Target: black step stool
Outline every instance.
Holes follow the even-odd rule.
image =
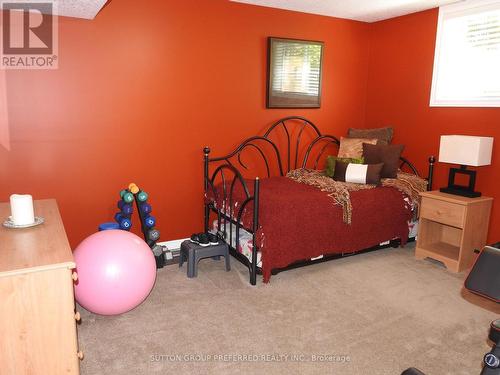
[[[181,244],[179,260],[179,267],[181,267],[186,259],[188,264],[187,273],[188,278],[192,278],[197,277],[197,269],[199,260],[206,258],[211,257],[217,260],[222,256],[225,258],[225,263],[226,271],[230,271],[230,265],[229,250],[228,246],[225,242],[221,241],[216,245],[211,245],[204,247],[185,239]]]

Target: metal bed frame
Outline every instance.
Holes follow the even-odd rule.
[[[289,116],[281,119],[272,124],[262,136],[255,136],[245,139],[234,151],[224,156],[210,158],[210,147],[203,148],[204,158],[204,190],[205,194],[204,213],[204,225],[205,231],[209,231],[210,219],[210,214],[215,213],[218,220],[218,232],[224,236],[229,232],[229,238],[224,238],[229,245],[231,254],[238,260],[249,268],[251,286],[256,284],[256,275],[261,274],[261,270],[257,265],[257,256],[258,250],[256,238],[259,227],[259,194],[260,182],[259,177],[253,177],[253,193],[249,191],[248,182],[241,171],[247,173],[251,170],[243,160],[243,152],[252,151],[261,162],[261,172],[265,177],[284,176],[293,169],[311,167],[316,169],[326,151],[331,147],[338,148],[340,142],[337,137],[321,133],[317,126],[305,118],[297,116]],[[394,240],[388,245],[381,245],[347,254],[325,254],[321,259],[297,261],[287,267],[273,270],[272,275],[285,270],[326,261],[333,259],[388,247],[389,246],[398,247],[399,240]],[[253,236],[252,261],[237,251],[240,241],[239,235],[242,228]],[[237,183],[241,184],[244,193],[245,199],[239,208],[233,210],[233,192]],[[250,228],[242,226],[242,216],[246,208],[252,202],[252,224]],[[420,175],[414,165],[406,159],[401,157],[400,169],[407,168],[414,174]],[[435,157],[429,157],[428,190],[431,190]],[[282,143],[272,139],[281,131],[285,136],[284,151]],[[218,201],[224,202],[222,207],[216,207],[213,201],[208,199],[210,191]],[[218,193],[215,186],[222,185],[222,197],[217,197]],[[233,246],[233,225],[236,233]],[[210,169],[212,164],[215,168],[212,173]],[[235,162],[239,163],[240,169],[235,166]],[[309,140],[304,142],[307,133]]]

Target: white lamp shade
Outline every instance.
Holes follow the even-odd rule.
[[[493,137],[470,136],[458,135],[443,135],[440,140],[439,161],[444,163],[448,163],[471,166],[482,166],[491,164],[493,141]]]

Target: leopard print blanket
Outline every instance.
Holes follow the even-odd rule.
[[[375,188],[377,185],[367,184],[361,184],[342,182],[337,181],[325,175],[324,171],[305,169],[301,168],[288,172],[287,177],[295,181],[316,187],[322,191],[326,192],[333,200],[335,204],[342,206],[343,212],[343,221],[348,224],[351,224],[352,216],[352,205],[350,199],[350,192]],[[381,186],[387,186],[396,188],[407,196],[410,200],[413,207],[415,207],[415,212],[417,212],[420,204],[420,198],[419,193],[426,191],[427,185],[427,181],[415,175],[399,171],[395,179],[386,178],[381,180]]]

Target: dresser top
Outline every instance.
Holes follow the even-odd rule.
[[[57,268],[66,268],[71,269],[75,268],[74,258],[65,232],[56,201],[52,199],[34,200],[34,207],[35,215],[43,217],[46,221],[42,224],[34,227],[21,229],[12,229],[6,228],[0,224],[0,277],[9,276],[17,274],[40,271]],[[0,221],[3,222],[10,214],[10,203],[0,203]]]
[[[432,198],[457,204],[466,205],[475,204],[493,200],[493,198],[484,196],[473,198],[465,197],[441,192],[436,190],[436,191],[425,192],[421,192],[420,195],[424,197]]]

